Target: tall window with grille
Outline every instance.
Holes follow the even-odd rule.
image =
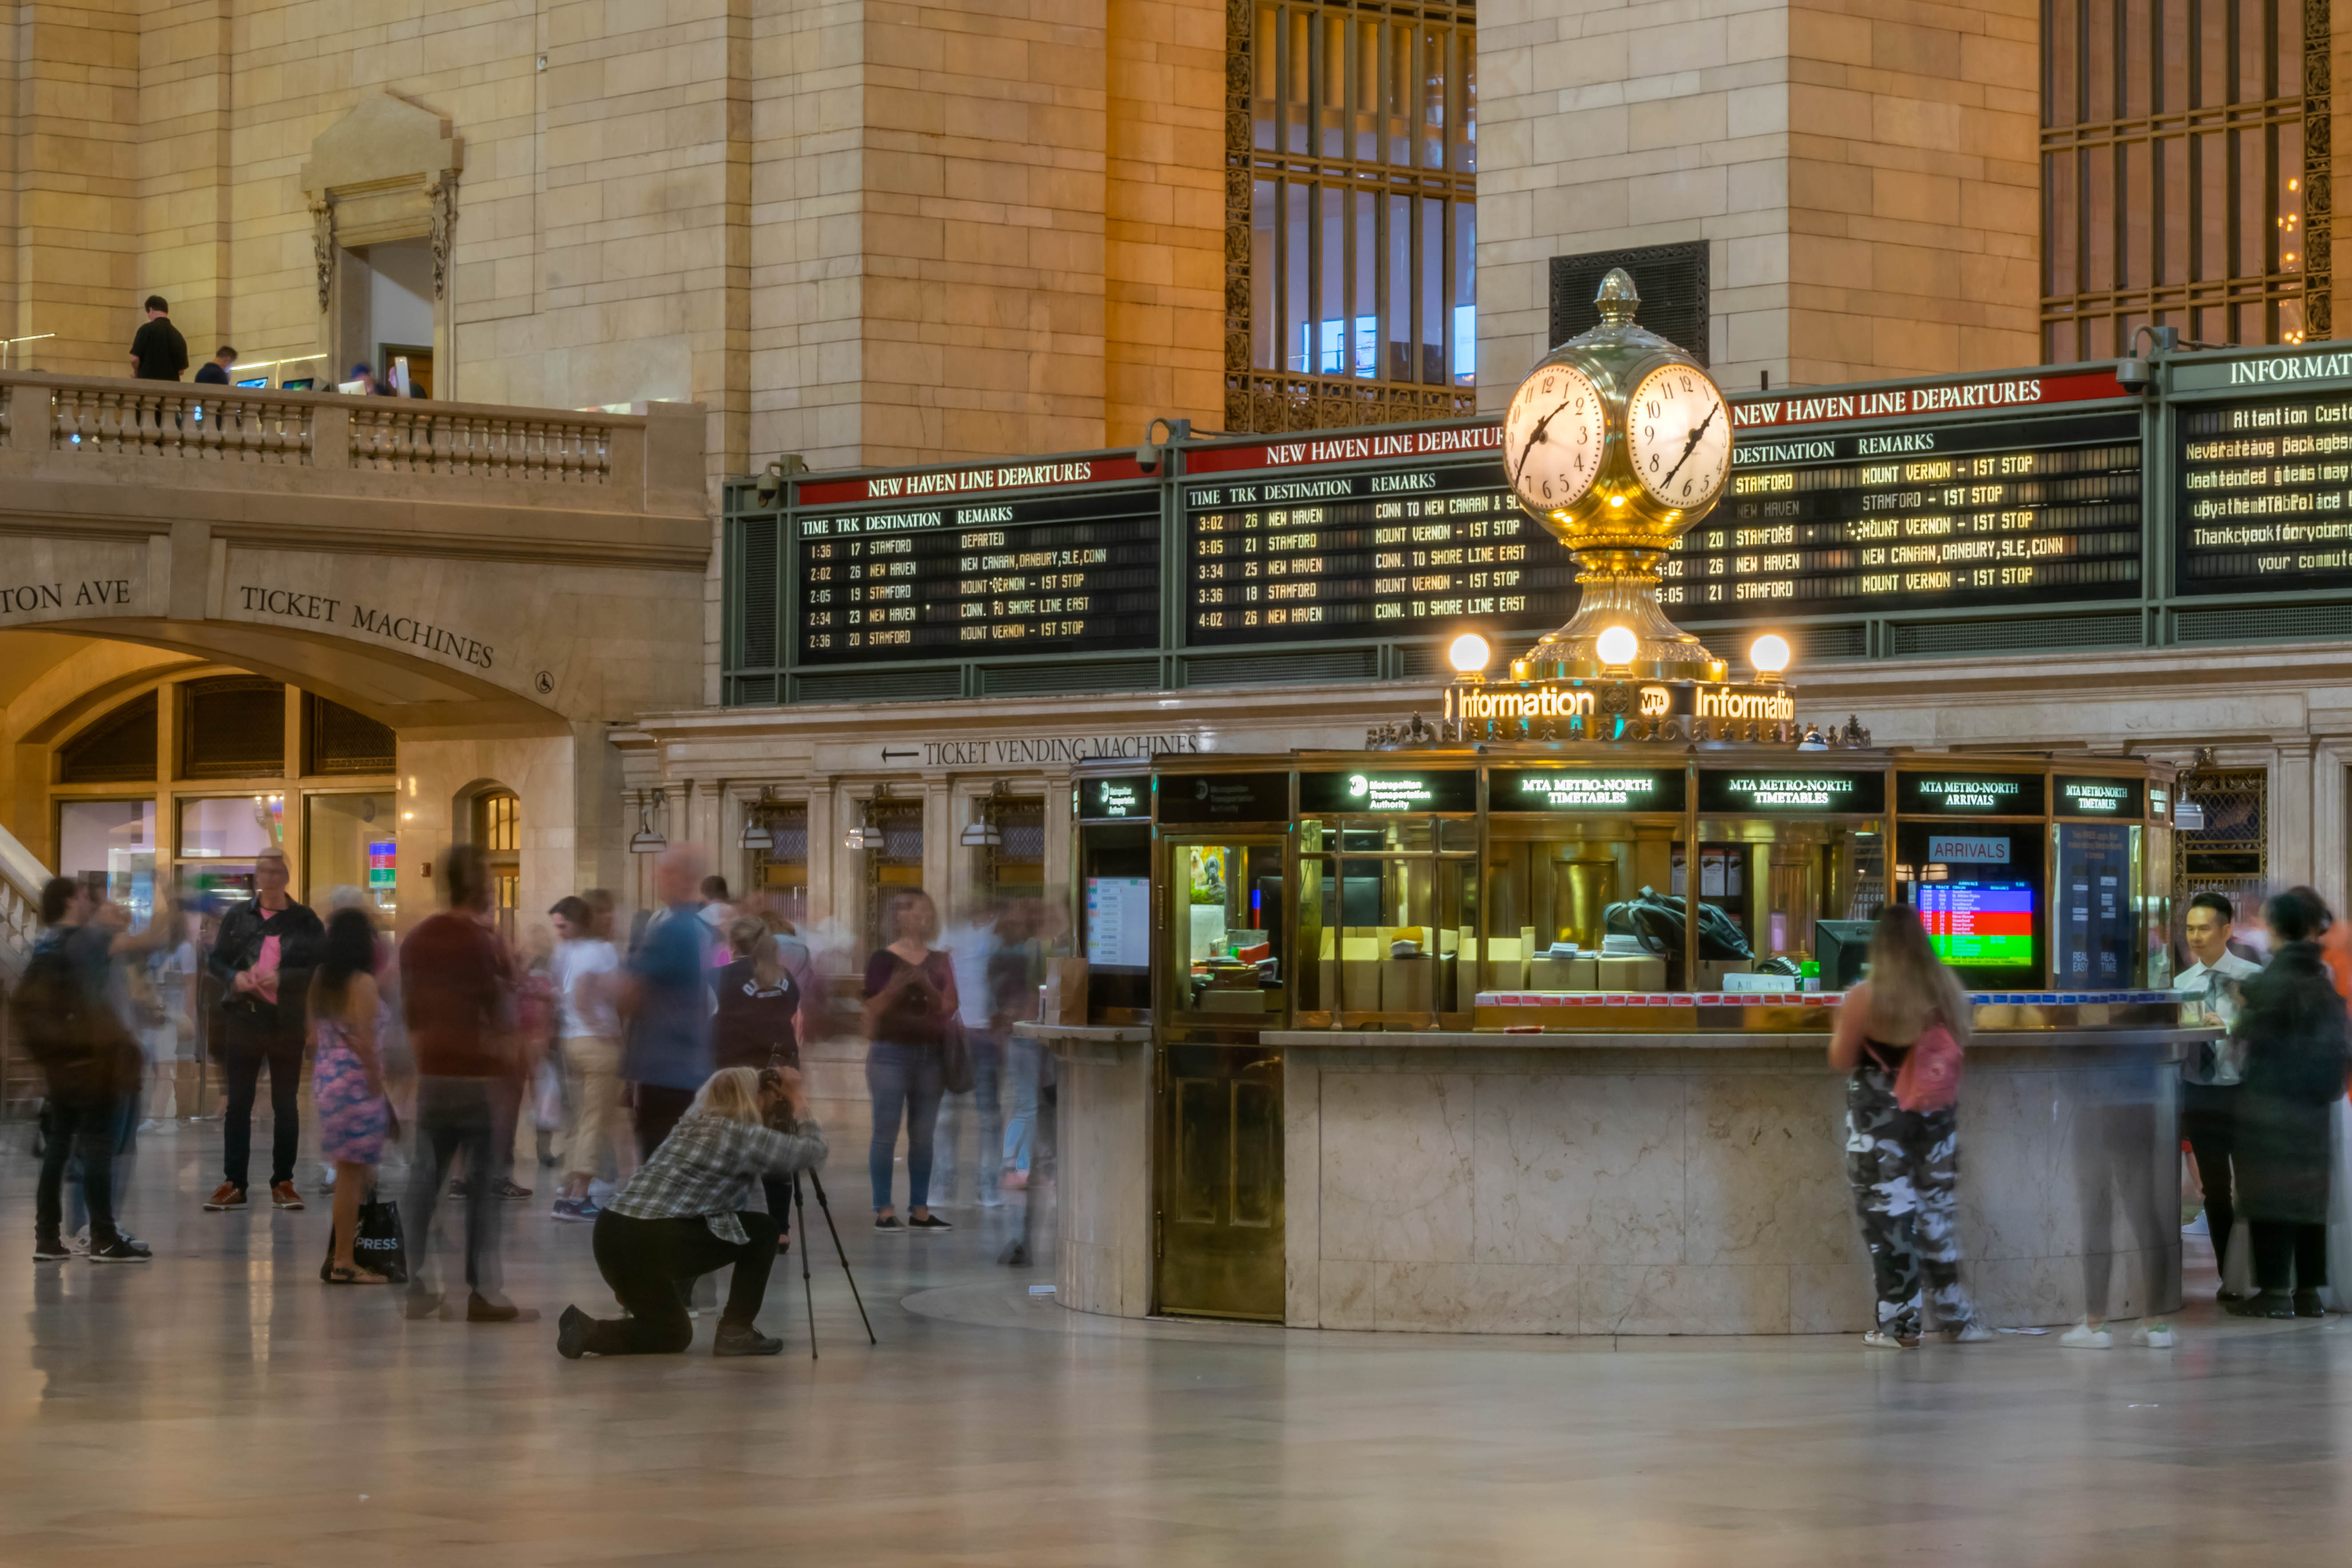
[[[2047,358],[2059,362],[2126,354],[2139,326],[2173,326],[2190,341],[2244,345],[2329,337],[2331,189],[2328,175],[2329,0],[2042,0],[2043,340]]]
[[[1467,416],[1475,410],[1475,5],[1469,2],[1412,4],[1364,0],[1228,0],[1227,426],[1235,430],[1299,429]]]

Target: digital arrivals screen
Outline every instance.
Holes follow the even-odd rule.
[[[1160,640],[1158,489],[1050,494],[1024,499],[961,498],[799,517],[793,546],[800,602],[797,658],[805,665],[1157,647]]]
[[[1397,463],[1373,470],[1262,472],[1189,485],[1184,492],[1185,551],[1184,640],[1192,646],[1415,636],[1479,625],[1493,629],[1552,627],[1567,618],[1576,605],[1575,568],[1565,549],[1521,510],[1509,490],[1499,460],[1490,458],[1465,465]]]
[[[1683,623],[1881,606],[1890,609],[2131,596],[2138,593],[2142,544],[2139,416],[2128,413],[2054,415],[1961,424],[1921,421],[1916,428],[1878,426],[1866,433],[1752,431],[1735,443],[1733,472],[1718,507],[1686,535],[1666,563],[1662,602]]]
[[[1954,880],[1915,884],[1913,901],[1937,954],[1948,963],[1963,969],[2031,969],[2034,966],[2033,937],[2035,897],[2032,883],[2021,881]]]
[[[2261,401],[2183,411],[2179,418],[2179,585],[2183,594],[2243,593],[2352,584],[2352,397]]]

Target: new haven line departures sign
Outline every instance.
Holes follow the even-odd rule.
[[[1471,422],[1183,444],[1144,464],[1132,449],[955,468],[797,478],[779,509],[734,515],[730,574],[775,584],[764,611],[730,581],[730,673],[965,662],[991,665],[1146,652],[1437,643],[1467,627],[1486,631],[1500,648],[1566,620],[1578,603],[1572,563],[1508,495],[1495,423]],[[2109,365],[2056,367],[1927,382],[1734,395],[1734,469],[1725,498],[1663,565],[1667,612],[1694,629],[1982,609],[2037,614],[2231,595],[2352,594],[2352,354],[2274,350],[2176,356],[2160,363],[2154,391],[2126,389]]]

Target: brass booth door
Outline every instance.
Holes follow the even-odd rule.
[[[1281,1055],[1277,1048],[1251,1044],[1164,1043],[1160,1048],[1160,1157],[1158,1163],[1159,1310],[1166,1313],[1280,1321],[1284,1316],[1285,1290]]]

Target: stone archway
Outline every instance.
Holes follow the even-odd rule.
[[[386,91],[362,100],[316,139],[299,176],[312,217],[320,341],[331,370],[321,388],[340,382],[356,359],[377,363],[387,292],[403,300],[421,292],[425,279],[396,278],[373,252],[380,246],[429,261],[430,344],[426,395],[453,399],[457,386],[448,285],[449,258],[465,147],[448,119]]]

